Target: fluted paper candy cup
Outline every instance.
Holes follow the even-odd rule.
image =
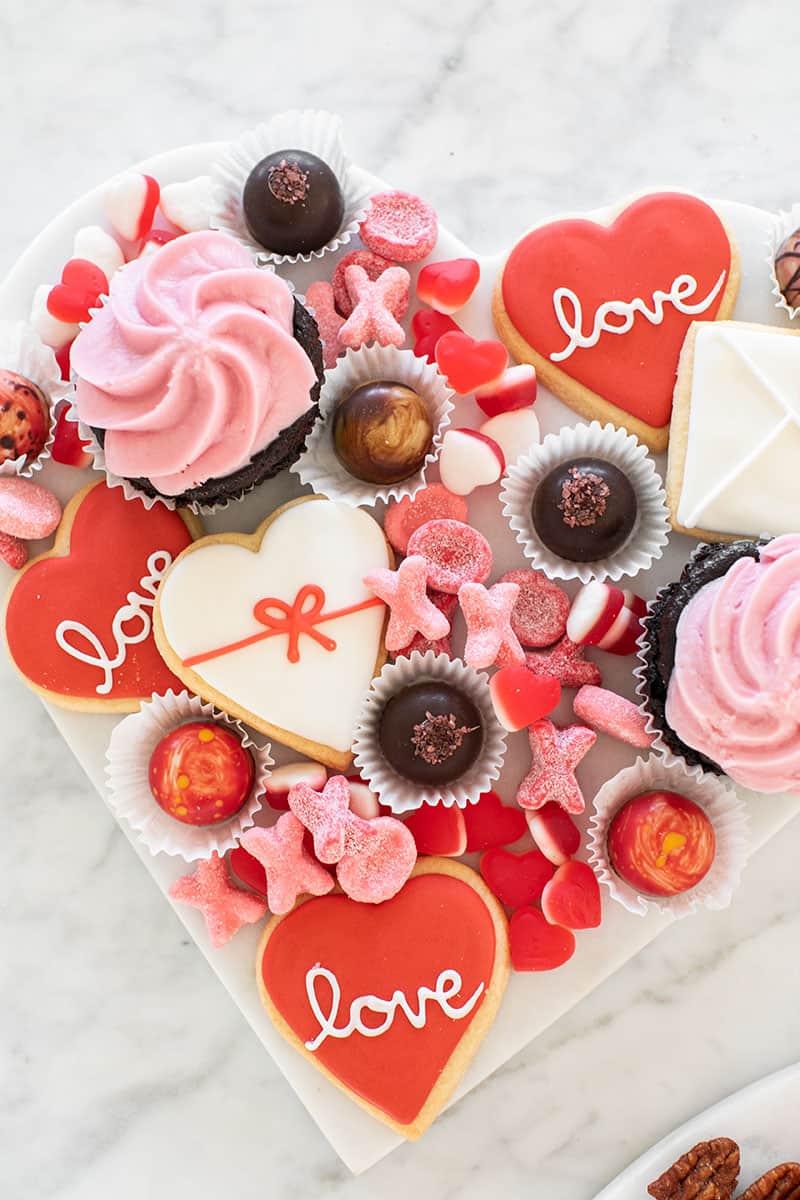
[[[748,841],[748,821],[745,807],[732,787],[721,779],[678,761],[668,763],[659,757],[642,758],[607,781],[595,795],[588,833],[589,861],[601,883],[607,888],[613,899],[624,906],[631,913],[642,916],[653,910],[678,918],[691,915],[702,906],[716,911],[728,907],[746,861]],[[695,802],[704,812],[713,826],[715,838],[715,856],[708,873],[692,889],[672,897],[652,897],[641,894],[617,874],[609,859],[608,834],[613,819],[627,801],[643,793],[655,790],[673,791]]]
[[[788,212],[782,211],[778,213],[774,220],[772,233],[768,242],[768,255],[766,260],[772,287],[772,292],[775,297],[775,307],[784,310],[792,321],[800,314],[800,306],[792,306],[784,297],[778,281],[775,266],[775,258],[779,248],[787,237],[800,228],[800,204],[795,204]],[[800,270],[800,257],[797,264]]]
[[[123,819],[153,854],[162,853],[183,858],[188,862],[209,858],[214,851],[221,855],[236,846],[243,832],[254,824],[256,814],[261,810],[265,787],[272,763],[269,744],[261,745],[251,739],[243,725],[188,692],[175,693],[171,690],[162,695],[156,694],[135,713],[129,715],[116,726],[109,742],[106,771],[109,803],[116,816]],[[151,755],[163,737],[182,724],[203,719],[213,721],[235,731],[254,760],[255,772],[250,793],[243,807],[230,819],[213,826],[195,826],[184,824],[172,817],[158,805],[150,790],[149,765]]]
[[[30,325],[22,321],[0,321],[0,371],[9,371],[19,375],[33,384],[41,391],[49,407],[49,432],[41,451],[35,457],[27,456],[7,460],[0,464],[0,475],[17,475],[29,479],[50,457],[55,434],[55,409],[57,404],[71,392],[71,385],[64,381],[53,350],[42,342]]]

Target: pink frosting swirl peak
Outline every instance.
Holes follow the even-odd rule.
[[[749,556],[738,560],[723,577],[703,587],[682,612],[677,629],[675,662],[667,694],[666,719],[681,740],[713,760],[736,782],[763,793],[800,792],[800,534],[777,537],[761,550],[759,562]]]
[[[312,363],[293,335],[293,299],[287,284],[274,273],[256,268],[247,251],[224,233],[209,231],[177,237],[150,256],[132,261],[113,277],[108,300],[76,338],[70,360],[78,377],[76,403],[82,421],[106,431],[104,449],[107,468],[120,477],[147,477],[165,495],[177,495],[214,477],[224,477],[239,469],[309,409],[316,376]]]

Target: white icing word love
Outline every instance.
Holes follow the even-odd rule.
[[[320,1026],[320,1034],[304,1044],[309,1051],[315,1051],[329,1037],[345,1039],[356,1031],[369,1038],[381,1036],[391,1028],[398,1011],[402,1011],[413,1028],[420,1029],[427,1025],[427,1003],[433,1002],[439,1005],[445,1015],[454,1020],[462,1019],[473,1010],[486,986],[481,982],[471,996],[461,1005],[454,1005],[449,1002],[462,988],[462,977],[457,970],[444,970],[439,974],[433,989],[423,986],[418,988],[416,1009],[401,990],[397,989],[388,1000],[369,995],[355,998],[351,1003],[349,1020],[346,1025],[337,1027],[336,1023],[341,999],[340,985],[334,973],[318,964],[306,973],[306,990],[311,1008]],[[322,1010],[315,985],[319,979],[324,979],[330,988],[330,1005],[327,1014]],[[375,1026],[363,1024],[362,1015],[364,1011],[385,1016],[384,1022]]]
[[[60,648],[77,660],[99,668],[103,673],[103,679],[95,689],[97,694],[106,696],[113,688],[113,671],[125,662],[128,647],[145,641],[151,632],[152,621],[151,616],[157,589],[172,562],[172,555],[166,551],[155,551],[147,558],[146,573],[138,583],[143,596],[132,590],[127,594],[125,603],[118,610],[113,618],[111,633],[116,649],[111,657],[99,637],[84,624],[71,620],[61,620],[55,631],[56,640]],[[95,653],[88,653],[68,639],[67,634],[76,635],[87,643]],[[139,628],[133,632],[126,631],[125,626],[134,619],[140,623]]]
[[[600,305],[595,314],[592,331],[586,335],[583,331],[583,314],[580,300],[570,288],[558,287],[553,294],[553,305],[559,325],[569,339],[565,348],[550,354],[550,359],[555,362],[569,358],[577,348],[590,348],[597,344],[603,332],[620,335],[628,333],[632,328],[636,314],[640,313],[650,324],[657,325],[663,323],[665,303],[669,303],[680,312],[689,315],[701,313],[711,305],[723,286],[727,273],[723,270],[710,292],[702,299],[692,304],[687,302],[697,293],[698,283],[692,275],[677,275],[668,292],[657,290],[653,292],[652,307],[648,308],[647,301],[637,297],[630,301],[610,300]],[[622,318],[619,323],[609,322],[611,317]],[[571,307],[571,317],[564,306],[568,303]]]

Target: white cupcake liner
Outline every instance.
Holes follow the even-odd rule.
[[[583,583],[633,577],[661,557],[668,540],[669,520],[664,491],[653,461],[637,438],[609,424],[603,426],[595,422],[564,427],[559,433],[549,435],[511,467],[504,478],[500,494],[504,514],[532,567],[557,580],[579,579]],[[570,562],[551,552],[538,537],[531,518],[531,505],[538,483],[557,465],[572,458],[585,456],[605,459],[620,468],[628,477],[636,493],[638,508],[635,526],[628,542],[614,554],[593,562]]]
[[[14,372],[29,380],[41,390],[50,405],[50,427],[48,436],[40,453],[30,461],[27,456],[0,463],[0,475],[15,475],[29,479],[50,457],[56,429],[55,406],[71,392],[71,384],[64,381],[53,350],[42,342],[30,325],[23,321],[0,321],[0,369]]]
[[[308,263],[344,246],[357,234],[369,204],[371,189],[358,171],[353,168],[344,152],[339,118],[323,110],[292,110],[279,114],[230,143],[213,168],[213,207],[210,226],[227,232],[252,253],[259,264],[283,264]],[[253,239],[243,215],[242,196],[247,178],[255,165],[270,154],[283,149],[302,149],[314,154],[326,163],[336,176],[343,194],[344,212],[341,226],[335,237],[321,247],[307,254],[286,255],[270,252]]]
[[[775,307],[784,310],[793,321],[800,313],[800,306],[793,307],[787,303],[780,289],[775,270],[775,257],[778,249],[784,240],[792,233],[800,227],[800,204],[794,204],[788,212],[780,211],[774,218],[772,233],[768,241],[768,254],[766,260],[770,274],[769,276],[772,284],[772,293],[775,297]]]
[[[607,887],[613,899],[635,915],[645,916],[651,909],[676,918],[690,916],[701,906],[717,911],[728,907],[746,861],[749,836],[749,824],[745,806],[731,786],[714,776],[680,762],[667,764],[662,758],[639,758],[631,767],[622,770],[605,783],[596,794],[588,830],[589,861],[601,883]],[[714,860],[706,876],[691,890],[673,897],[646,897],[622,880],[610,864],[607,851],[607,836],[612,819],[626,801],[644,792],[660,789],[675,791],[698,804],[704,811],[714,827],[716,847]]]
[[[353,747],[354,763],[364,781],[395,814],[419,809],[423,804],[465,807],[478,801],[500,775],[506,748],[506,734],[496,719],[489,691],[487,675],[469,668],[460,660],[428,650],[424,655],[417,651],[384,667],[373,683],[359,715]],[[390,767],[380,750],[378,734],[382,713],[390,698],[409,685],[430,680],[445,681],[463,691],[479,709],[484,722],[484,742],[480,755],[471,769],[457,781],[441,787],[423,787],[403,778]]]
[[[426,484],[426,472],[438,458],[444,433],[450,424],[453,392],[436,367],[408,350],[401,350],[391,346],[370,345],[348,350],[335,366],[327,371],[319,402],[321,415],[306,441],[305,450],[290,470],[317,493],[353,506],[373,506],[379,503],[413,496]],[[376,380],[398,381],[417,392],[425,402],[435,430],[430,450],[420,470],[408,478],[392,485],[376,485],[357,479],[347,471],[336,455],[332,437],[332,414],[339,401],[361,385]]]
[[[262,808],[265,786],[273,762],[269,744],[260,745],[252,740],[243,725],[186,691],[177,694],[171,690],[162,695],[155,694],[136,712],[123,719],[114,729],[108,746],[106,771],[109,803],[116,816],[123,819],[153,854],[162,853],[182,858],[188,862],[209,858],[214,851],[221,855],[236,846],[243,832],[255,823],[255,816]],[[255,764],[255,774],[250,796],[242,809],[226,822],[213,826],[194,826],[182,824],[159,807],[150,791],[148,775],[150,756],[161,738],[179,725],[198,719],[211,719],[234,730],[241,736],[243,746],[252,754]]]

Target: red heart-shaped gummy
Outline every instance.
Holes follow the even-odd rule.
[[[415,338],[414,355],[421,357],[426,357],[429,363],[435,363],[435,351],[439,340],[447,332],[460,332],[460,328],[457,323],[448,316],[433,310],[420,310],[412,317],[412,330]]]
[[[67,413],[70,407],[68,403],[62,401],[58,406],[56,425],[53,444],[51,450],[53,460],[66,465],[78,468],[86,468],[91,462],[91,456],[86,449],[87,444],[80,439],[77,422],[67,419]]]
[[[476,804],[469,804],[462,810],[467,834],[467,852],[482,851],[493,847],[509,845],[515,842],[525,833],[527,826],[526,816],[520,808],[504,805],[497,794],[491,790],[482,794]]]
[[[546,675],[536,675],[523,665],[511,665],[498,670],[490,681],[490,692],[497,717],[504,728],[510,731],[518,731],[531,725],[551,712],[560,703],[561,685],[556,678]]]
[[[574,930],[599,927],[602,919],[602,909],[599,885],[592,869],[585,863],[578,861],[570,861],[559,867],[543,891],[541,903],[543,912],[550,923]]]
[[[515,854],[501,848],[491,848],[483,854],[480,861],[480,872],[487,884],[500,901],[511,909],[518,909],[538,901],[546,885],[552,877],[555,869],[538,848],[521,854]]]
[[[431,263],[422,268],[417,279],[417,295],[420,300],[440,312],[448,314],[456,311],[467,303],[474,291],[480,279],[480,267],[476,260],[468,258],[455,259]]]
[[[575,938],[570,930],[550,924],[539,909],[527,907],[513,913],[509,925],[510,955],[513,969],[517,971],[545,971],[559,968],[571,958],[575,950]]]
[[[440,337],[435,349],[435,359],[440,372],[446,377],[450,386],[460,395],[467,395],[499,378],[505,369],[508,357],[505,346],[497,340],[478,341],[463,332],[449,332]]]
[[[405,821],[406,827],[411,831],[415,841],[418,854],[425,855],[459,856],[466,852],[467,838],[464,816],[462,810],[456,806],[446,807],[442,805],[423,804],[420,808],[410,814]]]
[[[238,880],[260,896],[266,899],[267,891],[267,883],[265,869],[261,863],[242,846],[237,846],[229,853],[228,864],[230,873]]]
[[[97,306],[100,296],[108,291],[108,281],[104,273],[97,265],[86,259],[75,258],[68,261],[63,268],[60,283],[51,288],[47,298],[46,307],[51,316],[67,324],[75,324],[88,321],[90,310]]]

